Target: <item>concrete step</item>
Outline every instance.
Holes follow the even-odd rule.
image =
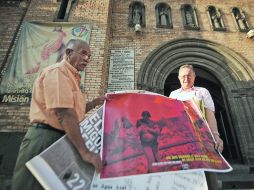
[[[219,173],[218,175],[218,179],[219,185],[221,190],[225,189],[228,190],[232,189],[236,190],[254,190],[254,180],[253,167],[247,165],[235,164],[230,165],[233,167],[233,171],[228,173]]]
[[[254,180],[252,179],[238,180],[240,179],[232,179],[228,180],[224,180],[220,181],[219,179],[220,189],[228,189],[226,190],[231,189],[238,189],[238,190],[242,189],[246,189],[250,190],[250,189],[254,190]]]

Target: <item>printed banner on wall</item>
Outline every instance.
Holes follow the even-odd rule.
[[[201,113],[196,105],[193,101],[186,101],[182,102],[157,94],[129,93],[115,93],[107,95],[108,99],[105,104],[104,119],[103,146],[102,153],[103,168],[100,178],[109,178],[143,174],[148,174],[172,171],[186,171],[201,170],[221,172],[227,172],[233,170],[227,162],[215,149],[215,142],[207,123],[203,118]]]
[[[2,79],[0,87],[0,103],[19,104],[29,104],[30,102],[32,86],[35,79],[43,68],[60,61],[63,57],[65,48],[70,39],[80,39],[89,43],[92,26],[91,24],[77,23],[45,23],[25,22],[22,26],[21,32],[13,53],[11,60],[7,67]],[[83,78],[82,82],[84,82],[84,71],[80,74]]]

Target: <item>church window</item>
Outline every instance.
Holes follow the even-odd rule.
[[[236,7],[235,6],[232,10],[232,14],[236,25],[238,30],[242,32],[245,32],[249,31],[250,28],[246,19],[246,17],[243,11],[240,9]]]
[[[222,15],[221,11],[217,8],[213,6],[209,6],[207,10],[208,10],[208,14],[210,23],[214,31],[225,31],[226,29],[224,25],[223,18],[222,20]]]
[[[128,22],[130,27],[137,27],[135,26],[145,27],[145,7],[143,3],[141,2],[136,1],[132,2],[129,6],[129,17]]]
[[[190,30],[199,30],[200,28],[198,22],[197,16],[196,14],[196,10],[192,6],[188,4],[185,4],[181,6],[182,19],[183,19],[184,28]]]
[[[156,18],[156,27],[159,28],[173,28],[171,12],[171,8],[166,4],[164,3],[160,3],[158,4],[157,4],[155,8]]]

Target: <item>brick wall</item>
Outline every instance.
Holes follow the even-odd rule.
[[[147,56],[155,49],[163,43],[180,38],[196,38],[209,40],[233,50],[241,56],[251,68],[254,68],[254,56],[253,52],[254,46],[254,41],[246,38],[246,34],[237,30],[231,12],[232,7],[238,7],[243,10],[251,27],[254,27],[254,9],[253,0],[233,0],[229,1],[213,0],[139,0],[145,4],[146,27],[142,29],[140,34],[135,33],[133,28],[128,27],[128,10],[131,0],[79,0],[74,3],[69,15],[69,22],[91,22],[93,26],[90,43],[92,52],[92,59],[86,70],[85,87],[89,101],[100,94],[104,94],[106,90],[109,61],[109,50],[118,48],[135,49],[135,79],[136,79],[141,65]],[[4,68],[8,65],[14,45],[18,35],[20,21],[32,21],[53,22],[56,12],[59,8],[60,3],[52,0],[45,0],[41,1],[35,0],[30,1],[20,1],[23,3],[9,4],[0,2],[0,64],[1,72],[4,72]],[[26,127],[29,122],[28,118],[29,106],[14,106],[0,105],[0,132],[26,132]],[[161,2],[167,3],[171,7],[173,22],[173,29],[156,28],[155,9],[156,4]],[[192,5],[196,8],[200,31],[184,30],[180,9],[181,5],[187,3]],[[225,32],[213,31],[208,20],[207,9],[207,5],[214,5],[222,11],[225,26],[227,30]]]
[[[254,60],[254,56],[253,52],[254,46],[254,41],[246,38],[246,32],[239,32],[233,19],[231,11],[233,7],[237,7],[243,10],[250,27],[253,28],[254,24],[254,8],[253,1],[249,0],[219,1],[221,0],[167,0],[163,1],[159,0],[147,0],[139,1],[144,3],[145,9],[146,26],[140,33],[136,33],[133,28],[128,27],[128,12],[129,6],[132,1],[120,0],[113,0],[112,18],[110,42],[110,49],[125,48],[135,50],[135,79],[137,80],[140,68],[142,64],[150,54],[154,50],[163,45],[161,44],[174,40],[184,38],[191,38],[204,39],[218,44],[218,47],[225,47],[235,52],[249,65],[249,75],[253,80]],[[240,105],[236,104],[236,106],[241,107],[242,110],[248,110],[244,116],[242,115],[243,120],[250,122],[247,124],[240,119],[236,120],[236,115],[233,119],[235,129],[239,135],[237,137],[242,146],[241,149],[244,159],[253,154],[250,150],[247,154],[244,150],[248,146],[251,151],[253,146],[251,140],[252,134],[251,126],[253,126],[253,117],[247,117],[246,115],[251,112],[254,106],[245,104],[241,102]],[[155,5],[162,2],[167,3],[171,8],[173,25],[173,29],[156,28]],[[185,30],[184,27],[180,7],[184,4],[191,4],[196,10],[197,16],[199,23],[200,30]],[[209,21],[207,11],[208,5],[213,5],[221,10],[222,15],[226,30],[227,31],[213,31]],[[240,75],[245,72],[246,67],[242,73],[241,71],[242,65],[234,65],[234,69],[235,73],[230,73],[233,75]],[[248,84],[253,87],[253,81],[243,81],[239,82],[239,87],[244,88],[244,84]],[[249,96],[248,102],[253,102],[253,96]],[[225,63],[225,67],[232,67],[232,65]],[[244,112],[235,111],[236,114]],[[230,90],[227,94],[231,94]],[[238,78],[245,78],[241,76]],[[241,133],[239,132],[241,128]]]
[[[10,50],[12,41],[16,34],[20,24],[24,16],[25,12],[26,9],[19,6],[19,4],[9,3],[0,3],[0,41],[1,39],[0,48],[0,66],[1,70],[3,68],[7,58],[8,58],[8,54]]]
[[[19,32],[20,26],[24,18],[27,8],[28,4],[22,4],[11,2],[2,2],[0,5],[0,42],[1,40],[0,47],[0,64],[1,72],[0,79],[4,73],[5,69],[8,64],[10,60],[13,49],[13,45],[17,38]],[[25,126],[28,122],[28,108],[26,107],[1,105],[0,118],[0,132],[13,131],[23,131]]]
[[[90,45],[92,53],[92,57],[90,63],[86,69],[85,89],[87,92],[88,98],[89,100],[101,94],[104,94],[105,88],[105,78],[107,71],[108,38],[109,28],[109,24],[108,26],[109,21],[108,17],[110,5],[109,1],[97,0],[92,1],[85,1],[84,3],[80,2],[75,8],[72,13],[70,17],[70,21],[81,21],[90,22],[93,24],[93,28],[91,36]]]
[[[136,76],[142,63],[152,50],[156,48],[165,42],[175,39],[189,37],[206,39],[223,45],[233,50],[242,56],[249,65],[253,68],[253,64],[254,56],[252,52],[254,44],[252,40],[246,38],[246,34],[237,30],[231,12],[232,7],[240,7],[244,12],[251,27],[254,23],[254,7],[251,3],[251,0],[235,1],[226,2],[217,0],[211,0],[207,1],[201,0],[171,0],[163,1],[171,7],[173,24],[173,29],[168,29],[156,28],[155,9],[156,4],[161,0],[140,1],[144,3],[146,11],[146,26],[140,34],[136,34],[133,29],[128,26],[128,8],[131,1],[121,0],[114,0],[110,1],[100,0],[93,1],[78,1],[73,4],[69,17],[69,22],[89,22],[93,23],[93,27],[90,44],[91,44],[92,56],[91,62],[87,68],[85,82],[86,89],[89,100],[105,92],[108,67],[108,49],[123,48],[135,49],[135,70]],[[11,43],[25,12],[26,8],[19,6],[6,6],[0,5],[1,26],[0,63],[1,67],[6,66],[9,61],[5,62],[6,56],[11,57],[9,50],[13,47]],[[28,10],[24,18],[25,21],[37,21],[52,22],[54,19],[60,4],[51,0],[39,1],[32,0],[28,8]],[[197,15],[200,27],[199,31],[184,30],[180,9],[181,4],[189,3],[195,7],[197,11]],[[213,31],[208,20],[207,9],[207,5],[213,5],[219,8],[222,12],[226,30],[225,32]],[[20,124],[13,121],[12,116],[0,113],[0,130],[10,130],[12,125],[15,132],[17,124],[22,132],[23,130],[22,126],[27,125],[27,115],[22,118],[23,122]],[[2,106],[7,110],[19,110],[19,107],[7,106]],[[29,107],[25,110],[28,114]]]
[[[201,0],[171,0],[163,1],[171,7],[173,24],[173,29],[168,29],[156,28],[155,9],[156,4],[161,0],[140,1],[144,3],[146,11],[146,26],[140,34],[136,34],[133,29],[128,26],[128,8],[131,1],[121,0],[114,0],[110,1],[100,0],[92,1],[78,1],[73,4],[69,17],[69,22],[88,22],[93,23],[93,27],[90,44],[92,52],[92,59],[86,70],[85,86],[89,100],[105,92],[108,67],[108,49],[123,48],[135,49],[135,79],[142,63],[152,50],[156,48],[165,42],[178,38],[190,37],[207,39],[221,44],[233,50],[242,56],[253,69],[253,64],[254,56],[252,52],[254,44],[252,40],[246,38],[246,34],[238,31],[232,18],[231,9],[234,7],[239,7],[245,12],[248,21],[251,26],[254,24],[254,7],[251,3],[251,0],[235,1],[226,2],[217,0],[211,0],[207,1]],[[26,9],[24,5],[22,7],[18,5],[14,6],[7,6],[0,5],[1,26],[0,63],[1,66],[7,66],[8,62],[4,62],[6,56],[11,57],[11,53],[8,54],[8,50],[13,47],[11,43],[14,35],[18,28],[19,24],[22,19]],[[32,0],[28,8],[27,12],[24,18],[25,21],[32,21],[52,22],[54,19],[60,4],[51,0],[39,1]],[[189,3],[195,7],[197,11],[197,15],[200,27],[199,31],[184,30],[180,9],[181,4]],[[213,31],[210,25],[206,9],[208,5],[213,5],[219,8],[222,12],[225,25],[227,30],[224,32]],[[0,131],[15,130],[19,129],[23,131],[28,122],[27,113],[22,118],[22,123],[13,120],[13,116],[7,115],[1,111],[0,116]],[[21,107],[6,106],[2,106],[7,110],[13,110],[17,111]],[[22,107],[28,113],[29,108]]]
[[[90,41],[92,53],[92,59],[86,70],[85,87],[86,93],[89,100],[96,97],[101,94],[104,94],[105,88],[105,79],[107,71],[108,38],[109,28],[108,21],[109,23],[108,16],[110,3],[106,0],[95,0],[91,1],[77,1],[72,6],[69,17],[68,22],[84,22],[93,24],[93,28]],[[0,66],[2,66],[2,72],[9,62],[9,59],[5,61],[6,56],[11,57],[11,51],[13,48],[12,40],[16,31],[18,37],[18,34],[20,21],[29,21],[52,22],[61,3],[50,0],[39,1],[35,0],[31,0],[30,4],[22,2],[21,6],[18,2],[13,6],[0,4],[0,20],[1,26],[0,31],[1,35],[0,37],[1,41],[0,48]],[[13,131],[26,131],[29,122],[28,118],[29,108],[28,106],[13,106],[1,105],[0,120],[0,132]]]
[[[254,6],[252,0],[234,1],[206,0],[167,0],[162,2],[168,3],[171,8],[173,24],[173,29],[166,29],[156,28],[155,8],[156,4],[163,1],[157,0],[143,1],[145,7],[146,27],[142,28],[142,32],[140,34],[136,34],[133,28],[128,27],[128,8],[131,1],[119,0],[114,0],[112,19],[112,36],[110,40],[110,49],[119,48],[126,48],[135,49],[135,70],[136,76],[142,63],[152,50],[164,43],[177,38],[199,38],[209,40],[220,44],[233,50],[242,56],[249,65],[254,69],[254,57],[253,53],[254,43],[252,40],[246,38],[246,33],[240,32],[237,29],[230,10],[234,7],[239,7],[244,11],[250,26],[254,26]],[[196,9],[200,29],[199,31],[185,30],[184,31],[180,8],[182,4],[186,4],[187,3],[193,5]],[[222,13],[225,26],[227,30],[225,32],[213,31],[208,19],[207,8],[209,5],[213,5],[220,9]]]

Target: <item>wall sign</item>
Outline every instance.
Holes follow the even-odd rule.
[[[133,90],[134,88],[134,50],[119,49],[117,50],[111,50],[110,57],[109,77],[108,84],[108,92],[118,91],[121,90]]]

